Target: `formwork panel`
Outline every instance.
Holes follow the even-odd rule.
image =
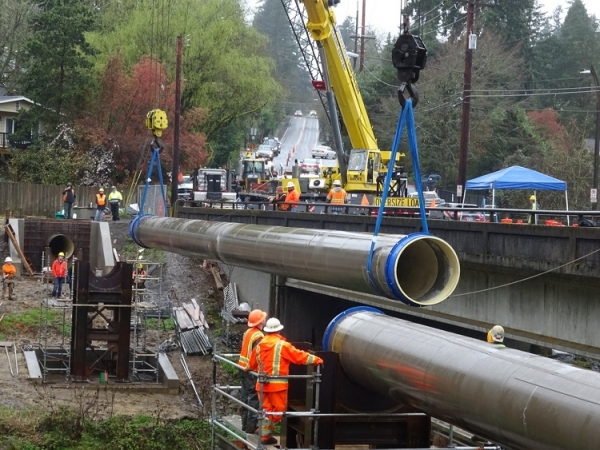
[[[27,218],[24,222],[24,228],[23,251],[28,261],[37,273],[42,271],[42,256],[52,237],[58,235],[63,235],[72,241],[74,246],[74,253],[81,259],[89,262],[90,254],[91,221],[85,220],[32,219]],[[77,255],[77,253],[81,248],[81,254]]]

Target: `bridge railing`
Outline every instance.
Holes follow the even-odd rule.
[[[534,223],[537,215],[537,225],[559,226],[564,225],[578,225],[584,219],[590,219],[594,222],[600,221],[600,211],[592,211],[542,210],[495,208],[469,207],[460,208],[439,206],[425,209],[429,219],[452,220],[503,223],[526,224],[530,221]],[[338,214],[376,216],[380,206],[351,204],[337,205],[320,202],[300,202],[296,205],[296,212],[300,212],[320,214]],[[265,201],[258,201],[234,202],[222,200],[206,200],[200,201],[178,200],[178,206],[187,207],[204,207],[231,210],[258,210],[288,212],[279,210],[279,205],[286,205],[290,207],[295,205],[286,202],[275,204]],[[384,209],[384,216],[420,217],[420,209],[416,207],[390,207]],[[462,213],[481,213],[481,218],[475,218],[471,215],[466,215]]]

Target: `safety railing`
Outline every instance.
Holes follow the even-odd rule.
[[[416,412],[408,413],[320,413],[319,408],[321,381],[320,367],[318,366],[313,374],[302,375],[270,376],[262,373],[248,372],[256,376],[261,386],[259,398],[259,407],[256,409],[246,404],[232,394],[232,391],[239,390],[241,386],[221,385],[217,384],[217,367],[220,362],[240,370],[244,369],[232,360],[238,358],[240,354],[221,354],[214,352],[213,357],[213,386],[211,400],[211,415],[210,422],[213,429],[212,440],[212,448],[216,448],[216,437],[227,440],[233,440],[253,450],[261,450],[266,447],[261,443],[262,433],[262,423],[266,416],[278,416],[292,418],[308,418],[313,422],[312,433],[312,445],[302,450],[315,450],[319,448],[317,444],[319,437],[319,418],[395,418],[415,416],[425,416],[425,414]],[[303,379],[314,382],[314,403],[308,411],[302,411],[266,412],[262,407],[262,399],[263,393],[262,388],[268,381],[274,379]],[[217,401],[218,395],[251,412],[258,415],[258,435],[248,434],[242,431],[219,415],[217,408]],[[453,441],[452,434],[452,426],[450,425],[449,438],[453,448],[459,450],[502,450],[500,446],[495,445],[477,446],[456,446]],[[281,448],[285,448],[285,443],[280,443]]]

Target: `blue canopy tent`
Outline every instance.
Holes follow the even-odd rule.
[[[566,209],[568,212],[568,205],[567,186],[566,182],[557,179],[533,170],[517,166],[513,166],[470,180],[466,183],[465,195],[463,195],[463,203],[467,190],[477,190],[492,189],[492,204],[495,204],[495,189],[522,189],[533,190],[535,195],[535,190],[547,190],[564,191],[565,195]],[[569,220],[567,215],[567,221]]]

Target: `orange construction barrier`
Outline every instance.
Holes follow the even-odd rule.
[[[511,224],[513,223],[512,219],[508,218],[504,218],[499,222],[504,223],[511,223]]]

